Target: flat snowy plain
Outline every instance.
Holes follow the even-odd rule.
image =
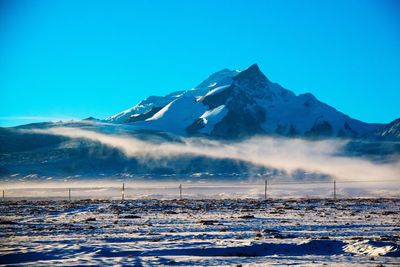
[[[6,201],[0,204],[0,265],[5,266],[79,266],[85,265],[120,266],[273,266],[285,265],[306,266],[400,266],[400,199],[341,199],[335,202],[328,199],[276,199],[265,201],[255,199],[187,200],[158,200],[144,199],[120,201],[116,200],[77,200],[73,201],[47,200],[32,201],[20,200]]]

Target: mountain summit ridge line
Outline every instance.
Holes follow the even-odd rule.
[[[197,86],[189,90],[173,92],[164,96],[150,96],[129,109],[114,115],[103,121],[120,124],[131,124],[143,129],[169,132],[180,135],[197,135],[229,139],[240,138],[256,134],[261,134],[308,137],[334,137],[357,138],[379,129],[384,124],[372,123],[367,123],[354,119],[317,99],[312,93],[306,93],[297,95],[276,83],[270,81],[262,72],[256,63],[242,71],[224,69],[211,75]]]

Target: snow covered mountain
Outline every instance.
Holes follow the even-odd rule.
[[[147,119],[153,115],[157,112],[163,107],[175,100],[182,97],[197,97],[203,95],[214,88],[232,83],[232,77],[236,75],[240,71],[233,71],[226,69],[220,71],[213,74],[208,78],[197,86],[189,90],[185,91],[176,91],[169,94],[165,96],[151,96],[143,100],[139,103],[133,107],[127,110],[123,111],[108,118],[104,120],[108,122],[119,123],[126,123],[138,121]]]
[[[190,90],[174,92],[162,97],[152,96],[142,101],[132,108],[105,119],[108,122],[133,124],[140,128],[158,131],[169,132],[180,135],[202,135],[227,139],[239,138],[257,134],[312,137],[360,137],[381,127],[383,125],[365,123],[351,118],[317,99],[310,93],[297,95],[276,83],[271,82],[260,70],[256,63],[243,72],[224,69],[214,74],[196,87]]]
[[[379,140],[391,141],[400,140],[400,118],[399,118],[379,128],[375,131],[372,132],[367,136]]]
[[[147,179],[209,178],[220,179],[266,177],[288,177],[298,179],[323,179],[327,177],[325,173],[311,172],[301,169],[290,174],[282,169],[227,157],[214,158],[210,155],[192,153],[190,149],[178,154],[164,155],[150,149],[163,144],[181,148],[189,139],[231,145],[242,139],[256,135],[269,135],[289,137],[323,138],[342,137],[353,139],[338,153],[342,155],[366,159],[376,162],[396,162],[400,154],[400,118],[389,124],[369,124],[351,118],[317,99],[310,93],[297,95],[276,83],[271,82],[260,70],[256,64],[243,71],[221,70],[190,90],[174,92],[165,96],[151,96],[129,109],[103,120],[98,120],[91,117],[80,121],[56,122],[45,122],[5,128],[0,127],[0,179],[26,181],[35,180],[68,179],[98,177],[131,177]],[[141,142],[143,147],[150,147],[148,151],[138,151],[128,156],[124,152],[127,148],[136,149]],[[76,132],[85,131],[85,135],[76,136]],[[206,138],[184,138],[188,136],[198,136]],[[69,134],[61,134],[66,128]],[[205,140],[209,137],[215,140]]]

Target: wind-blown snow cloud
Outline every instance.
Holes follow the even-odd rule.
[[[222,142],[197,138],[183,138],[181,143],[171,142],[156,143],[140,140],[131,136],[106,134],[74,128],[61,127],[57,128],[32,130],[33,132],[65,136],[72,138],[84,138],[99,142],[117,148],[127,156],[160,158],[165,157],[186,154],[200,155],[215,158],[227,158],[246,161],[251,163],[284,170],[290,173],[300,169],[311,172],[317,172],[331,175],[340,180],[367,180],[376,181],[384,179],[400,180],[400,162],[383,164],[375,163],[364,159],[340,155],[341,150],[347,141],[339,140],[312,141],[301,139],[293,139],[262,137],[258,137],[235,143]]]

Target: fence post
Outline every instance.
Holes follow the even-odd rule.
[[[334,179],[333,184],[333,200],[336,201],[336,182]]]
[[[182,184],[179,185],[180,201],[181,199],[182,201]]]
[[[122,193],[121,200],[124,201],[125,193],[124,194],[125,189],[125,185],[123,182],[122,189]]]
[[[265,179],[264,188],[264,200],[267,201],[267,187],[268,187],[267,183],[267,179]]]
[[[69,188],[68,191],[68,199],[70,203],[71,200],[71,188]]]

